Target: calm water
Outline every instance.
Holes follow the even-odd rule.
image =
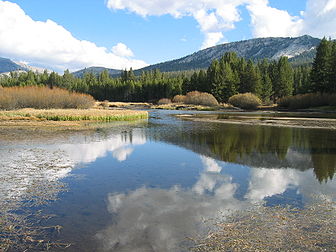
[[[227,214],[239,210],[243,210],[257,204],[274,205],[290,205],[301,208],[312,199],[312,195],[323,195],[328,199],[335,200],[336,184],[333,179],[336,168],[336,133],[331,130],[301,129],[275,127],[227,125],[223,124],[183,121],[174,117],[174,112],[158,111],[152,113],[148,122],[121,124],[112,128],[80,133],[59,133],[51,135],[27,136],[16,141],[0,140],[0,202],[4,209],[20,212],[24,209],[32,211],[41,210],[43,214],[53,214],[53,218],[41,221],[44,226],[57,225],[64,226],[60,233],[50,231],[50,238],[74,244],[65,251],[183,251],[188,245],[186,237],[193,237],[207,231],[207,225],[204,220],[225,218]],[[40,200],[44,200],[43,205],[32,207],[28,204]]]

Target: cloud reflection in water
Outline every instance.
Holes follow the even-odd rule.
[[[112,216],[113,224],[95,235],[102,245],[102,250],[107,251],[182,251],[181,245],[186,241],[186,237],[204,234],[207,229],[207,224],[201,220],[213,219],[223,219],[227,214],[252,207],[257,207],[265,198],[284,193],[289,188],[296,187],[305,192],[307,196],[316,188],[320,189],[321,185],[313,178],[311,169],[304,172],[292,169],[269,169],[251,168],[251,174],[248,190],[243,200],[238,200],[234,196],[239,187],[228,174],[221,174],[229,163],[220,163],[209,157],[199,156],[204,168],[193,187],[186,189],[176,186],[166,189],[149,188],[143,187],[128,193],[112,194],[108,195],[108,209]],[[330,196],[336,189],[336,182],[330,182],[325,188],[324,193]],[[314,185],[309,190],[306,184]]]

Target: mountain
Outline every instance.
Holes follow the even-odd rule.
[[[210,65],[213,60],[221,58],[226,52],[236,52],[239,57],[255,60],[267,58],[273,60],[279,59],[281,56],[285,56],[289,57],[291,61],[295,62],[298,58],[297,62],[302,61],[303,64],[312,62],[315,56],[316,48],[320,42],[320,39],[319,39],[306,35],[301,37],[291,38],[260,38],[230,43],[222,44],[199,51],[179,59],[178,59],[149,66],[137,71],[146,71],[155,69],[159,69],[163,72],[188,70],[206,68]],[[303,56],[310,56],[307,58],[301,57]]]
[[[31,71],[39,73],[43,73],[46,69],[47,71],[47,72],[51,73],[52,71],[48,69],[32,66],[29,65],[21,62],[13,62],[20,66],[24,69],[26,70],[24,71]]]
[[[105,70],[107,70],[110,76],[111,75],[117,75],[121,73],[121,70],[111,69],[103,67],[90,67],[71,73],[76,77],[82,78],[83,77],[85,73],[92,73],[96,75],[98,75]]]
[[[1,58],[0,56],[0,74],[2,73],[6,73],[14,71],[20,71],[20,70],[24,71],[28,71],[28,69],[18,64],[11,60],[6,58]]]

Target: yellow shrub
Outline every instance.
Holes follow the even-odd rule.
[[[218,106],[219,104],[215,97],[211,94],[203,92],[195,91],[193,91],[186,94],[185,103],[188,104],[198,105],[213,106]]]
[[[262,104],[261,100],[255,95],[251,93],[245,93],[243,94],[239,94],[231,96],[228,101],[231,105],[244,109],[255,109]]]

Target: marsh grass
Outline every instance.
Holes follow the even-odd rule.
[[[46,109],[56,108],[58,109],[77,108],[83,109],[92,107],[96,103],[92,96],[85,94],[81,94],[58,88],[51,89],[47,87],[36,86],[14,87],[8,87],[4,88],[0,86],[0,109],[8,110],[25,108]]]
[[[42,110],[32,109],[28,108],[28,109],[15,110],[7,111],[0,111],[0,120],[39,120],[62,121],[100,121],[104,122],[119,121],[127,121],[131,120],[144,119],[148,118],[148,112],[144,111],[120,110],[112,110],[90,109],[83,110],[73,109],[58,109]]]
[[[208,233],[207,237],[198,239],[191,238],[195,245],[190,248],[191,251],[203,252],[204,251],[336,251],[336,212],[335,205],[325,201],[321,203],[314,203],[308,206],[304,209],[298,209],[287,207],[259,207],[246,211],[231,215],[224,221],[217,224],[216,228]]]
[[[312,93],[310,94],[301,94],[293,96],[285,97],[279,100],[278,103],[280,107],[282,107],[292,109],[302,109],[318,107],[327,106],[336,106],[336,94],[328,94]]]

